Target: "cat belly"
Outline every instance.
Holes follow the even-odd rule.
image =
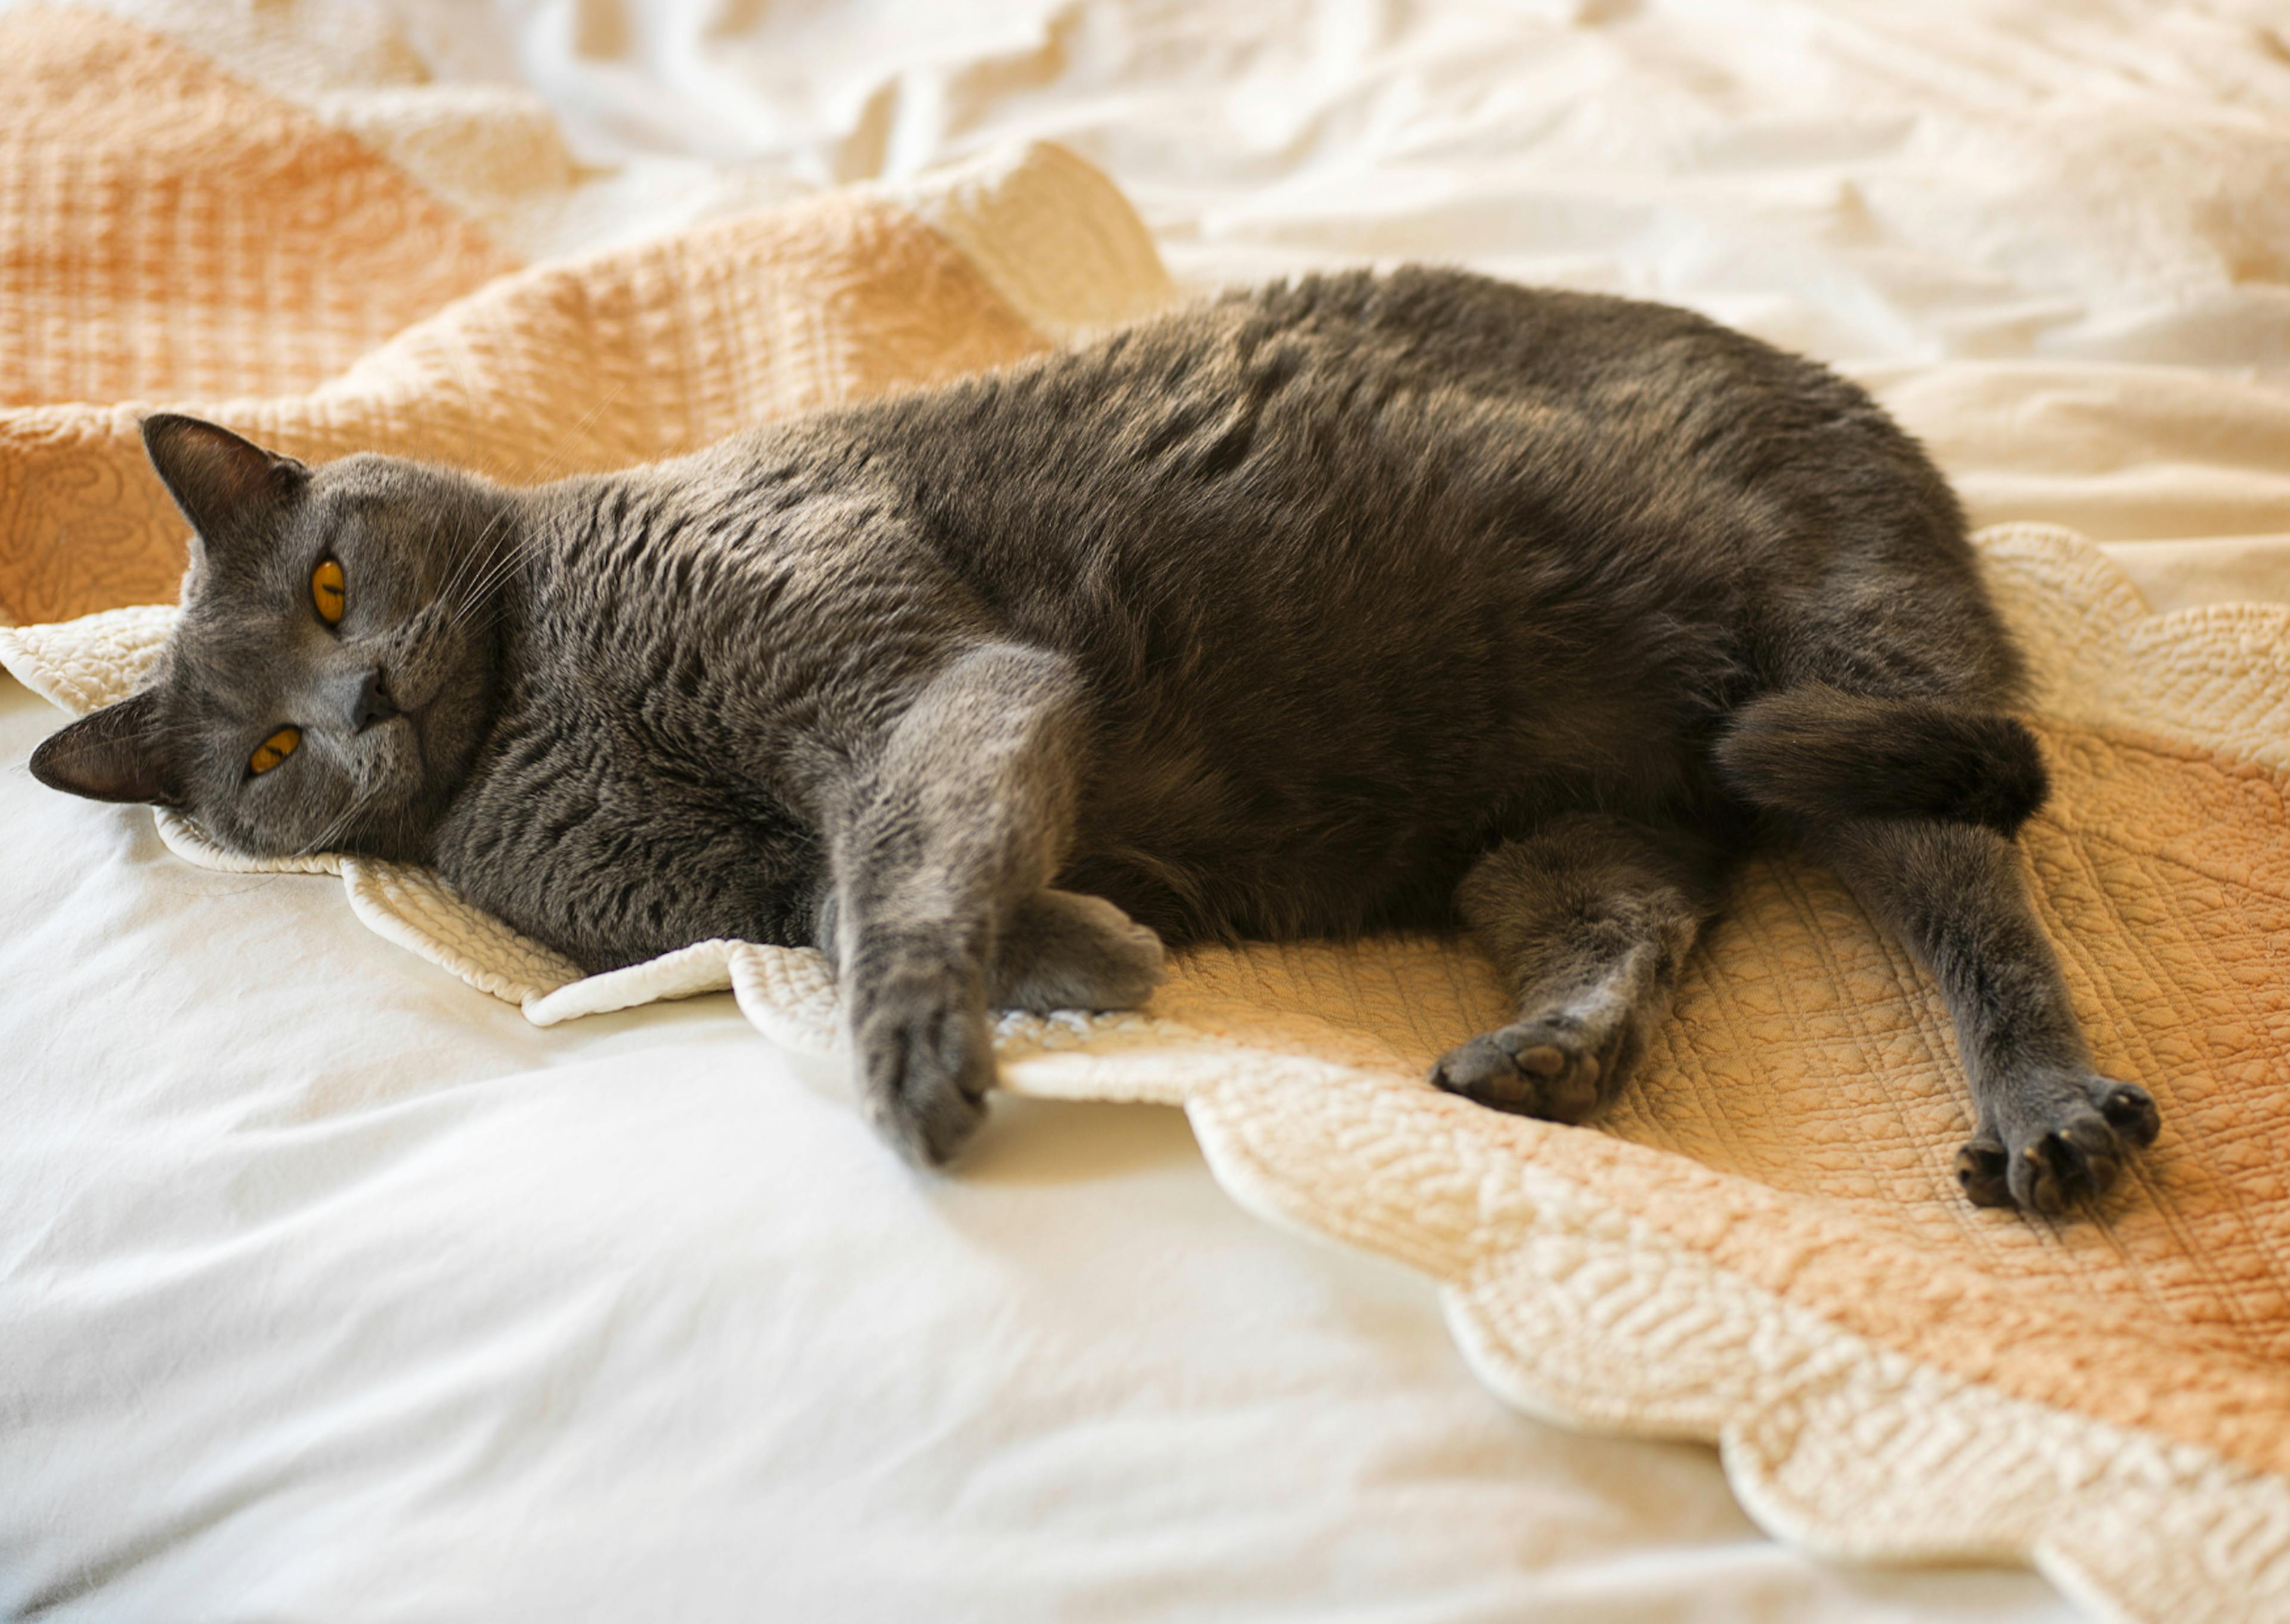
[[[1336,764],[1290,762],[1291,775],[1265,772],[1269,756],[1237,754],[1218,772],[1190,749],[1156,768],[1148,751],[1128,757],[1123,771],[1103,774],[1085,795],[1074,849],[1055,884],[1108,898],[1174,946],[1195,940],[1352,935],[1374,929],[1453,929],[1455,888],[1474,860],[1494,843],[1579,804],[1654,804],[1685,779],[1677,770],[1655,774],[1659,783],[1595,783],[1532,747],[1523,729],[1495,723],[1480,736],[1456,736],[1444,754],[1461,764],[1367,784]]]

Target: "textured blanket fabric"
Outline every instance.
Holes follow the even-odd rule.
[[[2156,1091],[2165,1135],[2102,1212],[2060,1227],[1964,1206],[1948,1171],[1967,1116],[1944,1020],[1928,987],[1822,873],[1779,860],[1753,867],[1689,973],[1662,1050],[1597,1130],[1563,1129],[1484,1113],[1422,1084],[1429,1058],[1492,1018],[1492,980],[1464,947],[1412,940],[1195,954],[1146,1012],[1005,1021],[1005,1077],[1019,1092],[1182,1103],[1226,1187],[1257,1211],[1398,1257],[1444,1283],[1460,1342],[1493,1387],[1523,1405],[1598,1427],[1718,1438],[1744,1500],[1775,1531],[1846,1555],[2032,1559],[2073,1592],[2138,1619],[2231,1620],[2290,1614],[2290,1122],[2278,1108],[2290,1018],[2280,955],[2290,934],[2290,609],[2215,606],[2154,616],[2109,561],[2068,532],[2020,525],[1982,537],[1995,582],[2038,668],[2038,721],[2060,792],[2023,844],[2102,1065]],[[115,68],[175,105],[141,108],[108,161],[173,167],[172,182],[106,191],[122,231],[41,216],[55,201],[25,180],[6,192],[19,221],[156,257],[99,275],[83,249],[12,260],[0,322],[99,302],[130,346],[237,322],[285,271],[252,253],[276,234],[241,217],[214,154],[258,150],[282,231],[390,203],[418,230],[341,237],[352,261],[324,267],[325,230],[298,240],[309,296],[282,331],[303,335],[232,372],[230,346],[194,343],[140,373],[56,338],[23,399],[95,396],[121,374],[308,458],[368,446],[468,462],[519,479],[669,454],[771,415],[1018,358],[1066,328],[1151,305],[1168,289],[1133,216],[1101,178],[1045,148],[936,183],[697,223],[645,244],[510,271],[511,253],[348,148],[326,126],[239,105],[251,92],[115,26],[60,12],[14,15],[11,47],[91,81]],[[125,692],[164,634],[182,534],[135,447],[133,403],[19,404],[0,423],[0,663],[76,711]],[[833,1052],[834,990],[815,955],[719,942],[592,980],[467,908],[421,870],[330,856],[292,866],[338,873],[364,921],[543,1024],[729,985],[757,1027],[790,1048]],[[160,826],[180,857],[247,870],[179,818]],[[170,308],[164,267],[175,253],[224,265]],[[395,300],[461,296],[383,344]]]
[[[629,464],[693,450],[761,420],[1016,358],[1066,324],[1117,319],[1167,298],[1170,287],[1141,227],[1101,177],[1053,148],[988,160],[915,190],[842,194],[772,215],[732,214],[632,248],[504,276],[517,261],[368,145],[218,70],[195,52],[93,12],[37,7],[0,15],[0,61],[26,64],[29,94],[0,118],[0,346],[12,362],[0,390],[0,624],[33,623],[172,597],[185,559],[180,517],[141,455],[137,422],[156,403],[190,406],[306,460],[369,449],[453,461],[516,481]],[[521,193],[525,215],[591,208],[561,150],[495,121],[477,124],[427,169]]]

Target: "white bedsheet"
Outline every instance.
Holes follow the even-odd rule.
[[[877,1148],[830,1077],[796,1076],[720,998],[538,1030],[359,927],[329,882],[222,877],[168,859],[143,815],[51,796],[21,767],[56,716],[11,683],[0,697],[0,1612],[58,1619],[1520,1620],[2058,1620],[2068,1610],[2027,1574],[1854,1572],[1788,1553],[1751,1529],[1702,1448],[1575,1437],[1506,1412],[1463,1372],[1424,1285],[1400,1270],[1269,1230],[1215,1189],[1173,1113],[1008,1102],[962,1177],[917,1181]],[[587,156],[697,155],[816,186],[917,169],[1022,135],[1073,144],[1137,198],[1180,272],[1204,281],[1357,259],[1422,257],[1681,300],[1854,368],[1932,439],[1982,519],[2055,517],[2112,542],[2160,600],[2289,594],[2290,50],[2268,6],[2060,0],[1832,4],[1531,0],[1483,6],[1240,0],[473,4],[391,0],[439,74],[527,83],[555,104]]]

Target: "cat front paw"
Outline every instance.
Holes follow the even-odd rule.
[[[1995,1107],[1995,1121],[1958,1153],[1956,1175],[1968,1199],[1977,1205],[2060,1215],[2079,1202],[2095,1201],[2113,1187],[2134,1150],[2151,1145],[2159,1132],[2159,1115],[2151,1095],[2143,1087],[2087,1072],[2046,1073],[2020,1084]]]
[[[879,1130],[909,1161],[925,1167],[941,1167],[956,1156],[982,1123],[995,1073],[990,1036],[982,1006],[965,994],[957,976],[901,978],[873,989],[853,1029],[859,1088],[865,1108]]]

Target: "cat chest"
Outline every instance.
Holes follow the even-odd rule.
[[[753,936],[783,928],[785,917],[802,911],[816,842],[774,797],[738,774],[714,772],[683,752],[630,735],[626,728],[562,726],[523,729],[504,740],[458,803],[439,842],[439,867],[472,895],[509,900],[513,915],[547,920],[566,914],[625,916],[632,927],[655,924]]]

